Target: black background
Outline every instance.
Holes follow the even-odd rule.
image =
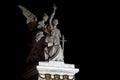
[[[20,77],[25,67],[25,60],[28,54],[29,49],[28,47],[28,43],[31,38],[32,33],[29,30],[25,22],[25,18],[22,14],[21,10],[16,6],[20,4],[21,4],[35,14],[38,18],[38,20],[40,20],[43,13],[45,12],[49,14],[51,14],[52,8],[54,2],[57,6],[56,18],[58,18],[59,22],[58,28],[62,31],[60,32],[65,35],[65,39],[67,39],[67,41],[65,44],[65,49],[64,53],[65,59],[65,63],[75,64],[76,68],[80,68],[80,72],[76,74],[76,80],[98,79],[99,79],[104,76],[107,76],[104,74],[108,71],[106,70],[110,67],[105,67],[105,65],[109,63],[109,59],[106,60],[107,56],[108,57],[107,53],[112,51],[110,47],[113,44],[109,44],[110,42],[109,37],[112,36],[113,29],[111,32],[111,27],[107,25],[113,25],[110,20],[114,16],[111,16],[111,12],[112,7],[107,5],[106,4],[105,2],[101,2],[83,1],[77,1],[73,0],[69,1],[61,0],[22,0],[6,1],[4,0],[4,3],[2,3],[1,8],[1,13],[3,13],[1,16],[2,23],[1,24],[1,35],[2,33],[1,40],[1,45],[3,49],[1,51],[2,55],[1,58],[3,62],[2,68],[4,66],[3,70],[4,69],[2,74],[5,74],[4,80],[7,78],[13,80],[21,80]],[[102,72],[102,74],[99,73]]]

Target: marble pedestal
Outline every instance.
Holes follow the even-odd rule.
[[[75,68],[75,65],[73,64],[67,64],[63,62],[55,61],[51,61],[47,62],[39,62],[39,66],[38,64],[37,67],[36,67],[38,71],[39,75],[39,79],[37,80],[75,80],[75,77],[74,77],[77,72],[78,74],[79,69]]]

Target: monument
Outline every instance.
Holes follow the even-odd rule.
[[[23,14],[26,18],[26,23],[30,28],[31,30],[35,30],[36,32],[35,36],[34,37],[33,46],[28,57],[26,61],[29,63],[34,63],[34,72],[32,73],[36,74],[37,73],[38,80],[75,80],[75,74],[78,73],[79,69],[74,67],[76,66],[73,64],[68,64],[64,62],[64,53],[63,55],[64,49],[64,42],[67,40],[64,40],[64,35],[61,35],[61,33],[57,26],[59,23],[58,19],[54,19],[55,13],[57,9],[56,5],[54,3],[53,7],[53,11],[51,15],[49,17],[48,14],[44,13],[42,17],[42,20],[38,21],[37,17],[27,9],[21,5],[18,5],[18,6],[22,11]],[[29,71],[28,73],[25,74],[29,74]]]

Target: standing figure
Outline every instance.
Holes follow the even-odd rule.
[[[49,18],[47,14],[45,12],[44,15],[42,17],[42,21],[41,19],[38,23],[37,18],[32,12],[31,12],[27,9],[21,5],[18,5],[18,6],[22,11],[22,12],[26,19],[26,24],[28,25],[29,29],[33,31],[34,34],[33,35],[32,46],[30,46],[31,48],[30,52],[26,60],[28,64],[29,63],[37,63],[39,61],[44,61],[45,60],[44,55],[44,51],[45,43],[44,45],[45,41],[45,37],[44,33],[46,28],[46,23],[48,19]]]
[[[56,19],[53,20],[55,14],[56,8],[56,7],[54,4],[53,11],[53,12],[50,18],[49,22],[50,28],[51,26],[51,31],[49,35],[46,36],[46,38],[45,42],[47,43],[47,47],[45,49],[45,53],[44,51],[45,55],[45,59],[59,61],[63,61],[63,51],[60,44],[60,39],[61,35],[60,31],[57,27],[58,23],[58,20]]]
[[[32,46],[29,54],[26,60],[28,64],[28,68],[27,66],[25,73],[22,75],[26,78],[31,79],[33,75],[34,78],[38,78],[38,72],[36,68],[36,65],[38,65],[38,62],[41,61],[45,61],[44,50],[45,46],[46,48],[45,41],[45,37],[43,28],[45,27],[46,23],[45,23],[48,19],[48,17],[45,13],[43,16],[43,20],[42,20],[38,22],[38,26],[37,27],[38,31],[34,37],[33,40]]]
[[[34,37],[32,41],[32,44],[31,49],[29,55],[27,56],[26,63],[27,61],[25,70],[22,75],[24,76],[21,76],[25,79],[30,80],[28,79],[33,80],[32,78],[34,77],[34,80],[39,80],[37,79],[38,77],[38,72],[36,68],[36,65],[38,65],[38,62],[41,61],[45,61],[44,53],[44,49],[46,45],[45,44],[45,37],[44,33],[46,28],[44,27],[46,27],[46,23],[48,19],[49,18],[47,14],[44,14],[42,20],[38,22],[37,21],[37,17],[27,9],[21,5],[18,5],[18,6],[22,11],[22,12],[26,19],[26,24],[28,25],[29,29],[33,31],[34,33],[33,37],[34,35]]]
[[[33,42],[33,46],[27,59],[28,62],[29,60],[36,63],[36,62],[40,61],[44,61],[45,60],[44,55],[44,49],[46,45],[45,46],[45,41],[44,28],[46,24],[45,21],[46,23],[48,19],[48,15],[45,13],[43,16],[42,20],[38,22],[38,24],[37,28],[39,29],[34,38]]]

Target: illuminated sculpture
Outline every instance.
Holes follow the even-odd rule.
[[[57,28],[58,22],[59,24],[58,19],[54,19],[55,12],[57,8],[56,9],[56,5],[53,5],[53,12],[49,17],[45,12],[43,16],[42,15],[42,20],[38,21],[37,22],[37,17],[32,13],[24,7],[20,5],[17,6],[22,10],[23,15],[26,17],[26,24],[31,27],[34,28],[38,29],[36,34],[34,38],[34,44],[32,49],[31,50],[30,54],[27,59],[28,62],[38,62],[38,65],[36,65],[36,68],[39,74],[38,79],[39,80],[75,80],[74,75],[80,70],[75,68],[74,64],[68,64],[64,63],[64,57],[63,53],[64,47],[64,36],[61,36],[61,34],[60,30]],[[62,45],[61,46],[60,41],[62,41]],[[48,21],[50,23],[45,23]],[[63,40],[60,40],[61,39]]]

